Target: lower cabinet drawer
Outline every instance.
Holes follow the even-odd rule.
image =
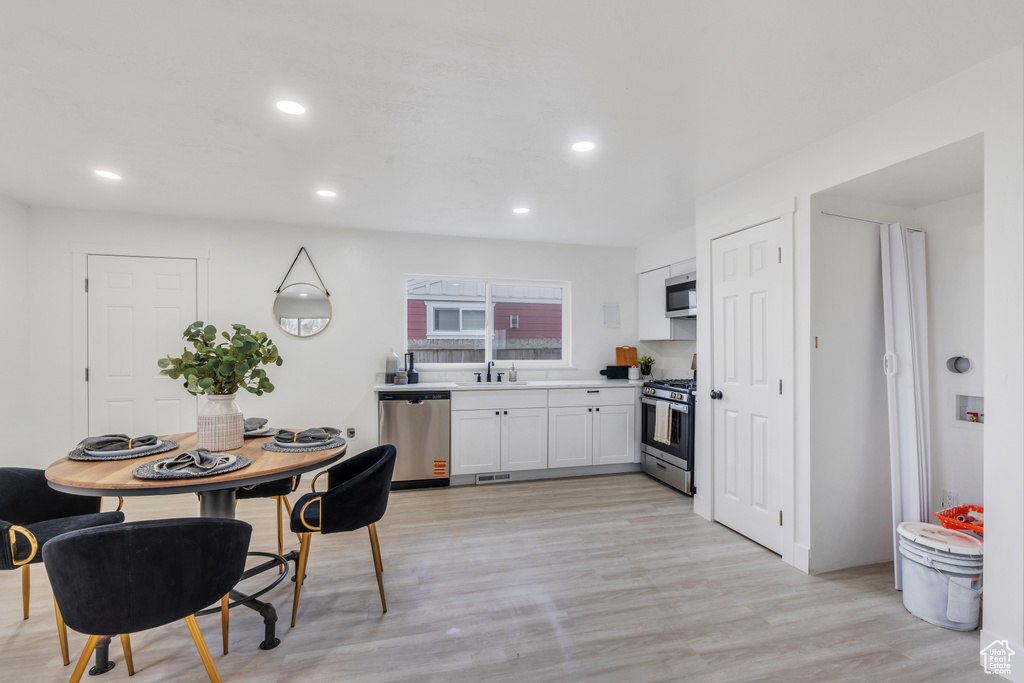
[[[548,405],[552,407],[583,406],[628,405],[634,405],[637,401],[636,389],[627,387],[617,387],[613,388],[571,389],[554,389],[549,391]]]

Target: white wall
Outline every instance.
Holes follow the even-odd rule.
[[[696,226],[688,226],[679,230],[660,237],[638,247],[635,253],[635,273],[641,273],[692,258],[696,255]]]
[[[985,426],[954,420],[956,395],[984,396],[984,217],[983,195],[978,193],[922,208],[915,213],[914,224],[925,229],[928,267],[930,382],[930,428],[932,491],[932,510],[940,510],[943,489],[958,493],[961,504],[984,505],[983,479]],[[947,359],[955,355],[967,355],[975,363],[969,373],[952,374],[946,367]]]
[[[810,390],[811,302],[810,196],[833,186],[980,133],[984,134],[985,211],[984,276],[984,342],[986,402],[984,461],[984,497],[986,505],[986,544],[1000,550],[986,557],[986,589],[983,640],[1008,639],[1013,649],[1024,652],[1024,419],[1024,297],[1024,50],[1019,47],[968,69],[815,144],[697,199],[697,241],[698,279],[708,279],[712,239],[735,226],[737,218],[770,218],[776,205],[796,199],[793,234],[795,286],[795,428],[792,523],[783,528],[792,545],[782,556],[805,570],[809,567],[811,536],[811,394]],[[696,481],[699,491],[711,491],[709,400],[702,389],[698,392]],[[698,354],[706,358],[711,352],[709,318],[698,318]],[[711,498],[699,494],[694,501],[695,511],[709,518],[713,515]],[[706,288],[698,291],[698,305],[707,310],[711,297]],[[1019,667],[1016,680],[1024,680],[1024,667]]]
[[[32,346],[37,337],[52,335],[61,336],[67,326],[41,321],[34,321],[31,315],[37,302],[37,293],[29,284],[29,266],[27,258],[29,239],[29,217],[28,208],[0,195],[0,257],[4,263],[0,270],[0,318],[7,322],[7,330],[0,338],[0,358],[4,359],[1,374],[3,389],[0,393],[0,432],[5,435],[0,441],[0,465],[9,466],[23,464],[35,447],[25,429],[29,416],[27,398],[33,389],[29,371]]]
[[[811,199],[811,274],[810,453],[810,572],[821,572],[893,559],[889,442],[886,384],[880,363],[885,351],[879,225],[823,215],[822,211],[907,223],[914,215],[910,209],[815,194]]]
[[[266,416],[276,423],[295,426],[326,425],[358,428],[354,449],[376,444],[376,404],[372,386],[377,372],[382,372],[388,347],[405,348],[405,274],[414,273],[571,281],[572,306],[572,360],[577,370],[546,373],[551,376],[597,376],[598,369],[614,362],[614,347],[636,342],[636,292],[633,249],[437,237],[272,224],[49,209],[31,209],[31,291],[39,292],[33,314],[35,321],[58,321],[62,333],[34,337],[32,426],[41,426],[45,420],[56,444],[73,444],[84,435],[73,433],[73,392],[83,387],[73,372],[70,327],[73,297],[82,295],[71,274],[73,244],[139,247],[157,257],[169,250],[209,250],[209,322],[223,329],[236,321],[269,333],[280,349],[285,365],[267,371],[277,390],[260,398],[243,393],[238,401],[246,414]],[[271,312],[275,291],[300,246],[306,246],[331,294],[334,316],[327,330],[314,338],[300,339],[280,332]],[[622,320],[620,329],[603,329],[603,303],[619,302]],[[24,459],[43,466],[66,452],[60,447]],[[300,272],[289,280],[314,277]]]

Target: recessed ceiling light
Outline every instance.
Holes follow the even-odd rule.
[[[94,170],[94,172],[97,175],[104,178],[112,180],[119,180],[123,178],[118,174],[110,171],[99,169]]]
[[[530,209],[527,207],[518,207],[513,209],[513,213],[520,214],[525,214],[530,212]]]
[[[322,197],[335,197],[337,192],[330,190],[324,189],[316,190],[316,194]]]
[[[280,111],[293,115],[301,115],[306,112],[306,108],[302,105],[298,103],[290,101],[279,101],[275,104]]]
[[[304,292],[302,292],[298,294],[300,295],[298,296],[303,297],[307,297],[308,295],[308,293]]]
[[[596,146],[595,143],[588,141],[582,141],[572,144],[572,150],[580,152],[588,152],[594,150]]]

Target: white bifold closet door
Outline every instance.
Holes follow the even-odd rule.
[[[889,223],[880,228],[886,353],[882,363],[887,379],[893,522],[895,581],[897,590],[902,590],[902,575],[896,528],[903,521],[928,521],[930,513],[930,476],[927,312],[925,234],[922,230]]]

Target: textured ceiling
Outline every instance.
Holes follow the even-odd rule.
[[[357,1],[286,0],[98,0],[60,3],[0,0],[0,192],[26,204],[301,223],[381,230],[629,246],[692,223],[694,196],[849,125],[925,87],[1023,41],[1024,4],[1018,0],[504,0]],[[307,104],[307,117],[287,117],[272,106],[280,98]],[[125,180],[114,184],[91,175],[96,166],[118,170]],[[599,148],[586,156],[570,151],[570,142],[592,138]],[[338,190],[330,201],[312,195],[319,186]],[[509,213],[518,204],[532,207],[525,217]]]

